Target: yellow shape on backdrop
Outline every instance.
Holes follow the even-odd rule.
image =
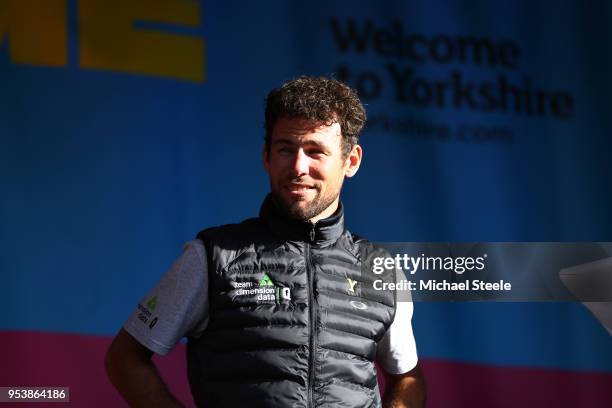
[[[200,8],[198,2],[187,0],[80,0],[78,6],[79,28],[79,65],[83,68],[108,70],[168,77],[199,82],[206,81],[205,41],[201,38],[177,33],[163,32],[151,29],[138,29],[133,26],[136,21],[150,22],[198,27],[200,23]]]
[[[9,49],[11,62],[20,64],[43,65],[57,67],[64,67],[68,64],[67,49],[67,17],[66,0],[0,0],[0,48],[8,45]]]

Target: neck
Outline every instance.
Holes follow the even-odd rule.
[[[319,245],[325,245],[335,241],[341,236],[344,231],[344,221],[342,204],[340,200],[335,204],[329,206],[330,211],[335,208],[334,212],[328,214],[327,209],[317,216],[307,220],[288,217],[288,215],[276,204],[273,195],[269,194],[264,201],[260,210],[260,216],[272,233],[284,240],[308,242]],[[315,225],[313,219],[317,220]]]

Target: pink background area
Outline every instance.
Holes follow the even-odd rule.
[[[427,379],[428,397],[428,408],[456,407],[491,407],[574,407],[612,407],[612,374],[577,372],[546,369],[513,367],[499,367],[438,360],[423,359],[421,363]],[[115,407],[126,406],[107,378],[104,369],[104,354],[111,341],[110,337],[103,337],[37,332],[0,332],[0,386],[70,386],[71,407]],[[185,362],[185,346],[180,344],[166,357],[155,356],[155,361],[172,392],[188,406],[194,407],[187,382]],[[37,407],[56,407],[63,404],[36,404]],[[4,404],[3,406],[25,407],[25,404]]]

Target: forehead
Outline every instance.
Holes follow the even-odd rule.
[[[271,138],[271,143],[282,142],[292,142],[296,143],[315,142],[325,144],[338,144],[341,139],[341,129],[339,123],[335,122],[330,125],[322,124],[301,118],[291,118],[281,117],[276,122],[273,128]]]

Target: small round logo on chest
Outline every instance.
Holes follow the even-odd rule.
[[[365,303],[358,301],[351,300],[349,303],[350,303],[352,307],[357,308],[355,309],[363,310],[367,309],[367,305]]]

